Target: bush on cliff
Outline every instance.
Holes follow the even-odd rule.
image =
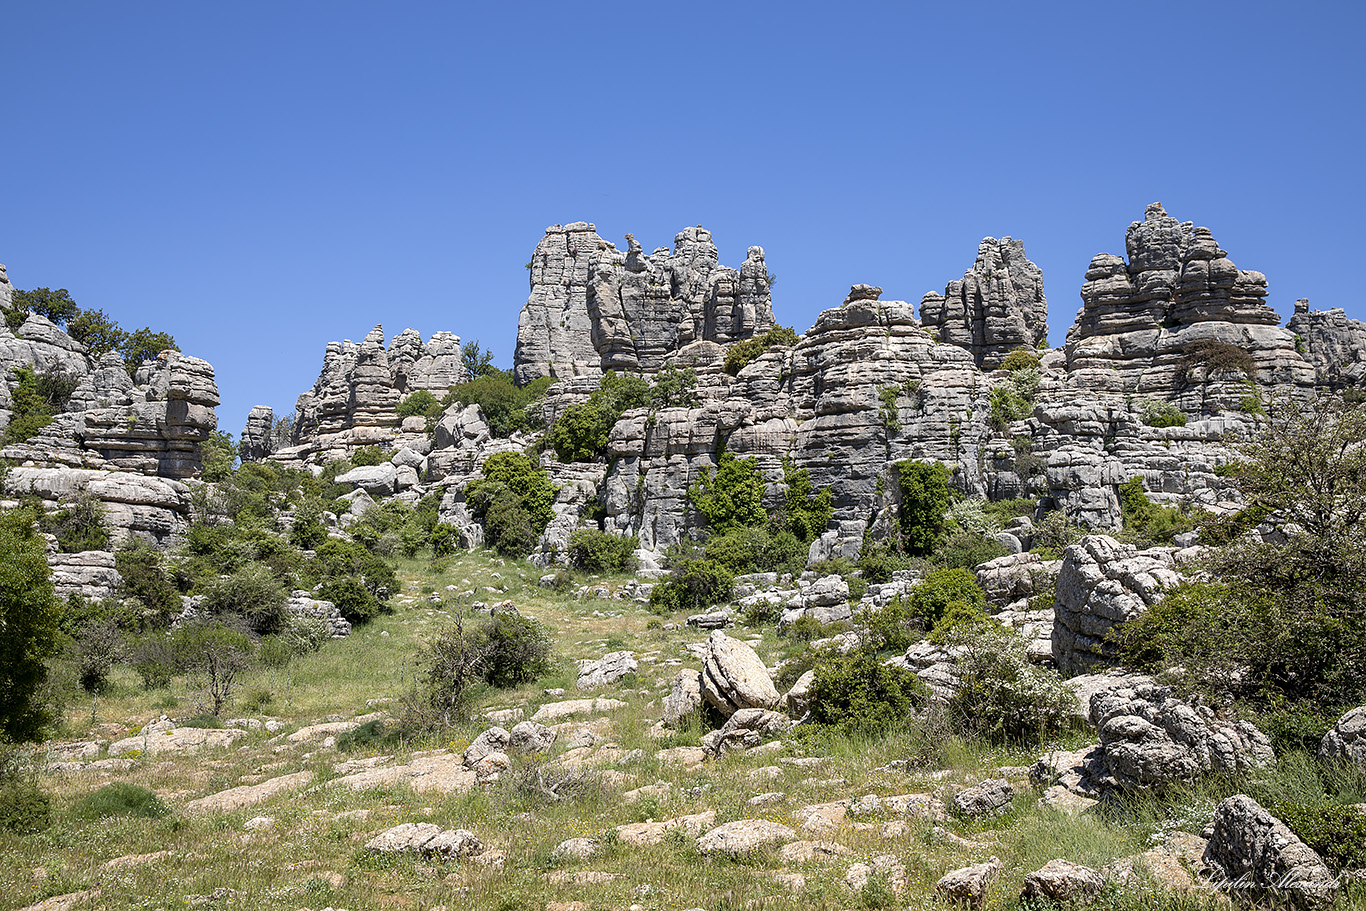
[[[777,347],[792,347],[800,339],[793,329],[782,326],[774,326],[763,333],[746,340],[733,343],[729,346],[723,368],[725,372],[733,376],[737,374],[753,360],[770,349]]]
[[[609,370],[603,376],[598,388],[592,392],[587,401],[569,407],[557,418],[547,434],[547,440],[562,463],[592,461],[606,451],[611,429],[626,411],[647,406],[650,401],[650,384],[640,377],[620,376]]]
[[[949,483],[951,476],[949,469],[940,463],[928,463],[908,460],[894,463],[899,495],[898,528],[901,548],[912,555],[923,556],[929,554],[941,541],[948,521],[946,514],[951,502]]]
[[[704,518],[708,529],[713,534],[724,534],[732,529],[763,525],[768,519],[761,502],[764,489],[764,481],[758,470],[756,458],[738,459],[730,452],[722,452],[715,473],[703,468],[698,478],[688,488],[688,500]]]

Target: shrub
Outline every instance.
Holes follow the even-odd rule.
[[[939,622],[953,606],[960,605],[982,609],[985,605],[985,595],[971,572],[963,568],[937,570],[928,574],[926,578],[911,594],[911,604],[915,615],[922,618],[931,626]]]
[[[233,443],[230,434],[220,431],[215,431],[201,444],[202,464],[201,479],[208,482],[224,482],[231,478],[234,463],[238,460],[239,447]]]
[[[43,517],[42,524],[45,530],[54,535],[62,552],[71,553],[105,549],[109,540],[109,534],[103,525],[104,507],[100,500],[85,490],[79,490],[62,509],[54,514]]]
[[[44,540],[36,534],[31,516],[27,511],[17,510],[0,515],[0,628],[0,694],[0,740],[19,742],[41,738],[52,716],[43,699],[42,691],[47,679],[46,660],[56,647],[59,633],[57,626],[60,606],[53,593]]]
[[[544,397],[545,393],[554,380],[549,377],[539,378],[520,388],[515,385],[511,371],[504,371],[493,368],[490,372],[458,386],[449,393],[442,404],[448,406],[456,402],[464,406],[479,404],[493,437],[505,438],[514,432],[528,429],[529,423],[527,408]]]
[[[77,378],[59,369],[49,373],[38,373],[33,366],[20,365],[12,368],[15,380],[11,393],[11,419],[4,436],[4,445],[27,441],[52,421],[54,415],[63,411],[78,382]]]
[[[699,400],[694,390],[697,382],[695,370],[690,367],[681,370],[671,364],[656,374],[653,385],[649,391],[648,406],[653,410],[674,407],[696,407]]]
[[[669,578],[655,586],[651,592],[650,601],[652,608],[665,612],[696,611],[730,599],[734,586],[734,575],[724,567],[710,560],[693,558],[683,558],[676,561]]]
[[[940,463],[903,461],[893,464],[897,475],[900,500],[898,523],[902,545],[907,552],[917,555],[927,555],[940,542],[946,522],[945,514],[950,504],[949,480],[951,476],[949,470]]]
[[[148,611],[156,626],[164,626],[180,611],[181,605],[179,592],[164,569],[161,554],[153,548],[140,544],[132,544],[118,551],[115,556],[116,568],[121,578],[119,593],[121,597],[134,599]]]
[[[350,752],[365,749],[373,750],[390,749],[399,746],[402,740],[400,729],[381,719],[374,719],[338,736],[336,746],[339,751]]]
[[[1001,368],[1011,372],[1031,369],[1035,370],[1039,369],[1041,362],[1038,355],[1024,347],[1016,347],[1001,362]]]
[[[1207,376],[1220,372],[1240,372],[1249,380],[1255,380],[1256,368],[1255,360],[1249,352],[1233,344],[1215,339],[1203,339],[1185,345],[1183,349],[1183,364],[1186,380],[1190,382],[1192,371],[1204,367]]]
[[[45,792],[32,780],[22,779],[0,780],[0,830],[20,835],[31,834],[45,830],[51,825],[51,801]]]
[[[867,626],[880,643],[880,648],[900,653],[922,638],[926,629],[926,623],[912,609],[910,602],[903,598],[897,598],[879,610],[865,610],[860,613],[859,622]]]
[[[715,473],[703,468],[698,478],[688,487],[688,499],[704,518],[708,528],[714,534],[723,534],[734,528],[763,525],[768,518],[761,501],[764,490],[764,481],[758,470],[756,458],[738,459],[730,452],[722,452]]]
[[[1047,559],[1059,559],[1066,547],[1080,541],[1087,532],[1079,526],[1069,521],[1061,510],[1053,510],[1045,514],[1034,526],[1032,551]]]
[[[611,429],[627,410],[646,406],[650,399],[650,387],[648,382],[638,377],[620,376],[609,370],[586,402],[570,406],[557,418],[547,434],[547,440],[561,462],[593,461],[606,450]]]
[[[811,477],[806,469],[796,469],[791,460],[785,459],[783,463],[786,491],[786,521],[788,529],[802,543],[808,543],[821,535],[829,524],[833,512],[831,487],[823,487],[813,498]]]
[[[336,605],[343,618],[354,625],[361,625],[369,622],[380,614],[382,606],[377,598],[366,586],[361,578],[352,575],[327,578],[319,587],[319,597]]]
[[[846,656],[826,654],[816,662],[810,691],[811,705],[811,720],[817,724],[837,728],[849,736],[876,736],[904,724],[927,699],[928,689],[911,671],[882,664],[875,656],[865,653],[856,653]]]
[[[306,568],[309,575],[318,582],[331,578],[354,576],[361,578],[368,590],[383,604],[397,587],[397,577],[394,566],[386,560],[362,546],[352,542],[330,538],[316,548],[315,557]]]
[[[782,530],[775,533],[764,527],[736,527],[724,534],[711,536],[704,544],[705,558],[722,566],[735,575],[762,572],[771,572],[799,574],[806,563],[807,549],[790,531]]]
[[[1186,513],[1176,507],[1163,507],[1153,503],[1146,495],[1142,476],[1136,476],[1118,487],[1123,527],[1126,534],[1122,536],[1122,540],[1145,547],[1171,543],[1177,534],[1191,530],[1194,524]]]
[[[927,639],[938,646],[946,644],[966,630],[983,625],[992,623],[982,607],[978,605],[955,601],[950,603],[942,615],[928,632]]]
[[[875,584],[881,584],[891,581],[894,571],[913,568],[914,561],[884,545],[866,541],[855,565],[865,581]]]
[[[106,619],[87,626],[77,635],[73,650],[78,682],[85,691],[92,693],[104,693],[108,687],[108,675],[116,663],[121,659],[123,651],[123,639],[117,623],[112,619]]]
[[[134,670],[141,679],[144,689],[149,690],[164,689],[169,687],[177,665],[176,655],[171,638],[163,632],[152,632],[130,643],[128,655]]]
[[[489,484],[502,484],[516,496],[526,513],[535,533],[539,535],[554,516],[552,507],[557,489],[551,482],[546,472],[532,461],[526,454],[517,452],[502,452],[489,457],[481,467],[482,479],[472,482],[466,489],[467,500],[473,499],[478,504],[480,489]],[[493,505],[490,498],[487,505]]]
[[[153,791],[147,788],[125,782],[116,782],[104,786],[80,799],[72,808],[72,814],[79,819],[93,820],[116,816],[155,818],[167,815],[169,810]]]
[[[460,547],[460,533],[456,527],[448,524],[438,523],[433,528],[430,534],[429,541],[434,557],[441,557],[455,553]]]
[[[780,326],[774,326],[762,334],[743,341],[732,343],[728,349],[723,370],[732,376],[736,375],[753,360],[771,348],[780,347],[792,347],[800,339],[792,328]]]
[[[198,677],[206,694],[212,702],[212,714],[217,717],[236,688],[240,675],[250,667],[254,654],[254,644],[245,634],[221,624],[205,623],[191,623],[181,627],[172,635],[172,646],[178,667]]]
[[[519,499],[509,491],[503,490],[484,511],[485,543],[505,557],[521,558],[529,555],[537,543],[538,535],[533,526],[530,514],[523,508]]]
[[[629,537],[611,534],[596,529],[580,528],[571,533],[568,552],[571,565],[589,572],[631,572],[636,566],[635,552],[639,546],[639,539],[633,535]]]
[[[934,552],[930,559],[931,564],[939,567],[971,569],[979,565],[1007,554],[1006,548],[992,536],[963,532],[950,535]]]
[[[435,420],[440,418],[443,410],[441,404],[429,390],[419,390],[404,398],[396,407],[396,413],[403,418],[416,416],[425,418],[429,420]]]
[[[1056,672],[1029,661],[1026,641],[1014,632],[989,621],[960,626],[948,639],[949,643],[964,649],[958,661],[959,688],[950,701],[950,710],[965,728],[993,740],[1032,745],[1066,728],[1075,699]]]
[[[481,621],[468,630],[463,618],[458,617],[453,624],[421,648],[418,665],[424,668],[419,685],[407,699],[407,723],[422,729],[443,729],[467,718],[471,687],[481,682],[500,687],[509,687],[533,680],[551,668],[552,646],[549,634],[535,621],[510,612],[504,612]]]
[[[204,588],[203,609],[212,616],[235,615],[244,618],[255,632],[262,634],[274,632],[285,620],[287,592],[268,567],[260,563],[250,563],[227,576],[212,580]]]
[[[1366,814],[1349,805],[1315,804],[1286,802],[1276,804],[1267,809],[1280,819],[1335,871],[1357,870],[1366,868]]]
[[[1187,415],[1173,404],[1156,399],[1146,398],[1141,401],[1141,419],[1145,425],[1157,428],[1178,427],[1185,427],[1188,420]]]

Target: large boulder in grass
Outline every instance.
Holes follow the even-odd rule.
[[[772,708],[778,704],[780,697],[764,664],[747,644],[732,638],[717,629],[708,637],[702,671],[702,689],[705,700],[727,718],[744,708]]]
[[[1335,876],[1317,853],[1303,842],[1283,823],[1247,795],[1235,795],[1221,802],[1217,809],[1202,859],[1215,886],[1235,891],[1241,897],[1283,905],[1286,901],[1300,908],[1317,908],[1332,905],[1339,889]]]
[[[1099,871],[1062,859],[1054,859],[1041,868],[1027,875],[1021,894],[1022,902],[1031,901],[1061,904],[1083,904],[1098,896],[1105,884],[1105,879]]]

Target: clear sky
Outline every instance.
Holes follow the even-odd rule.
[[[711,228],[725,264],[738,267],[751,243],[766,247],[778,320],[803,331],[857,281],[883,285],[885,299],[916,300],[967,270],[982,236],[1014,235],[1043,270],[1055,345],[1075,318],[1083,272],[1095,252],[1124,253],[1124,230],[1154,200],[1179,218],[1208,226],[1238,266],[1268,274],[1271,304],[1287,317],[1297,297],[1366,319],[1360,290],[1366,3],[1329,3],[640,3],[74,2],[8,3],[1,46],[0,257],[16,287],[67,287],[82,307],[103,309],[128,329],[151,324],[214,364],[223,401],[219,427],[237,436],[253,403],[287,410],[316,377],[327,340],[363,337],[375,324],[476,338],[509,367],[531,252],[547,225],[587,219],[618,245],[629,230],[649,251],[689,224]]]

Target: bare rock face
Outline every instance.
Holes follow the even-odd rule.
[[[1321,761],[1334,761],[1354,764],[1366,771],[1366,706],[1360,706],[1349,711],[1326,733],[1321,742],[1317,755]]]
[[[988,887],[1001,871],[1001,863],[997,858],[993,857],[987,862],[952,870],[936,883],[936,892],[952,902],[966,903],[972,908],[980,908],[983,904]]]
[[[1267,279],[1262,273],[1238,269],[1206,229],[1169,217],[1159,202],[1148,206],[1143,221],[1132,223],[1126,235],[1127,259],[1104,253],[1092,259],[1081,293],[1083,306],[1065,344],[1069,385],[1101,392],[1149,395],[1173,402],[1189,414],[1206,414],[1233,406],[1245,395],[1247,379],[1291,393],[1310,390],[1315,380],[1315,368],[1296,351],[1293,332],[1280,326],[1279,316],[1265,303]],[[1244,352],[1240,359],[1220,355],[1218,347]]]
[[[737,711],[730,717],[722,728],[704,735],[701,746],[710,755],[720,759],[730,752],[749,750],[786,733],[793,725],[793,721],[781,713],[760,708],[745,708]]]
[[[251,409],[240,438],[239,455],[243,462],[261,461],[275,450],[272,434],[274,423],[274,413],[271,407],[258,405]]]
[[[1052,644],[1053,657],[1064,676],[1082,673],[1106,659],[1110,647],[1105,638],[1112,628],[1133,618],[1161,599],[1163,590],[1180,582],[1181,577],[1175,566],[1174,549],[1156,548],[1140,552],[1105,535],[1091,535],[1066,549],[1058,578]]]
[[[1020,899],[1062,904],[1073,903],[1084,903],[1098,896],[1105,884],[1104,878],[1099,871],[1062,859],[1054,859],[1038,870],[1027,875]]]
[[[712,632],[707,641],[707,650],[702,671],[702,692],[706,702],[727,718],[746,708],[771,708],[779,703],[779,695],[764,664],[746,643],[731,638],[718,630]]]
[[[1026,257],[1023,242],[1007,237],[999,239],[987,237],[982,240],[975,263],[960,281],[949,282],[943,294],[927,293],[921,300],[921,323],[925,328],[937,330],[940,341],[966,348],[982,370],[995,370],[1010,351],[1020,347],[1030,351],[1047,346],[1047,307],[1041,270]]]
[[[87,551],[78,553],[49,553],[47,558],[54,590],[59,598],[65,599],[72,594],[78,594],[89,599],[96,600],[115,597],[122,580],[115,564],[115,554],[107,551]]]
[[[1336,391],[1366,386],[1366,323],[1348,318],[1341,308],[1319,311],[1310,310],[1308,299],[1296,300],[1295,311],[1286,327],[1295,337],[1297,346],[1316,369],[1318,383]]]
[[[397,335],[386,349],[383,327],[376,325],[359,345],[349,340],[328,343],[322,369],[312,389],[298,397],[294,419],[292,445],[275,453],[275,459],[286,462],[307,461],[312,455],[337,450],[339,455],[364,446],[404,440],[405,431],[395,408],[404,397],[422,389],[440,399],[451,388],[469,380],[460,360],[460,338],[448,332],[437,332],[425,344],[415,330],[407,329]],[[425,440],[423,427],[414,435]]]
[[[1130,788],[1190,781],[1209,773],[1232,777],[1275,766],[1275,757],[1269,739],[1252,722],[1220,720],[1211,709],[1194,699],[1187,701],[1172,697],[1169,689],[1151,684],[1096,693],[1091,700],[1091,722],[1096,726],[1107,769],[1121,787]]]
[[[751,246],[740,270],[723,267],[709,232],[699,226],[676,234],[672,252],[660,247],[648,256],[629,233],[625,252],[598,236],[592,223],[579,222],[549,227],[534,251],[530,265],[530,294],[520,317],[514,371],[519,384],[540,377],[596,376],[609,369],[634,372],[659,370],[668,355],[694,342],[706,340],[724,344],[750,337],[774,325],[763,248]]]
[[[1214,886],[1234,889],[1241,897],[1279,903],[1286,900],[1300,908],[1326,907],[1332,904],[1338,892],[1337,880],[1319,855],[1304,843],[1284,824],[1247,795],[1234,795],[1219,804],[1212,826],[1213,831],[1202,857]]]

